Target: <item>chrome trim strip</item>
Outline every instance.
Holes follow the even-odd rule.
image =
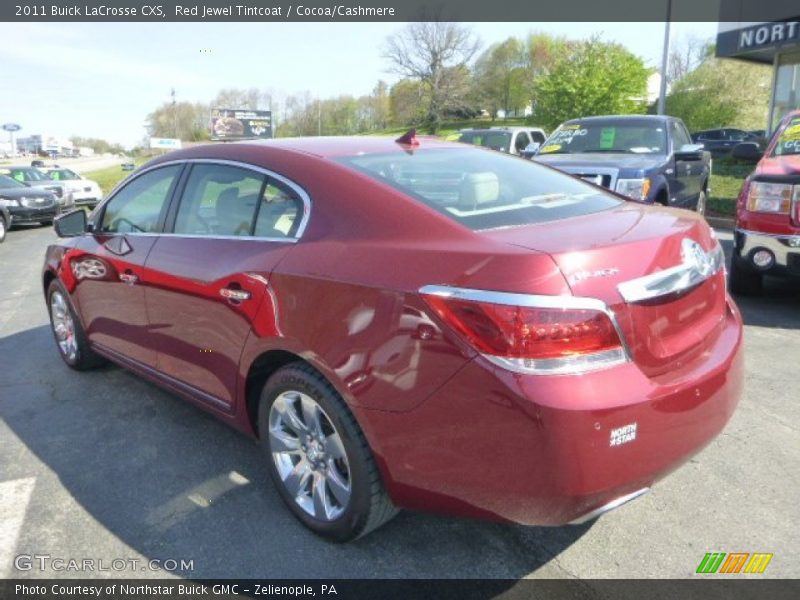
[[[735,232],[747,235],[768,237],[783,240],[797,240],[798,244],[800,244],[800,234],[796,235],[788,234],[776,234],[757,231],[736,228]]]
[[[617,508],[649,492],[650,488],[646,487],[626,495],[622,496],[575,519],[569,522],[570,525],[579,525],[598,517],[605,513]]]
[[[548,375],[584,373],[622,364],[631,361],[631,354],[624,335],[615,313],[604,301],[595,298],[561,295],[536,295],[452,287],[439,285],[425,285],[418,290],[420,294],[434,295],[446,298],[455,298],[497,304],[538,308],[595,310],[608,316],[621,342],[621,348],[577,357],[538,360],[522,359],[513,359],[486,354],[480,354],[494,364],[511,371],[528,374],[539,374]]]
[[[617,288],[620,294],[627,303],[635,303],[681,292],[696,286],[713,276],[724,266],[725,261],[722,247],[717,243],[714,249],[708,252],[703,251],[698,244],[687,238],[684,242],[683,251],[683,262],[679,265],[618,284]],[[694,252],[686,249],[693,245],[700,250]]]
[[[276,241],[294,243],[301,239],[309,222],[312,205],[310,197],[305,190],[296,183],[280,174],[255,164],[225,159],[201,158],[188,158],[162,162],[136,171],[121,181],[94,210],[99,208],[103,211],[107,203],[111,201],[119,189],[125,184],[146,173],[159,168],[174,165],[199,164],[220,164],[252,170],[272,178],[286,185],[296,192],[303,202],[303,214],[299,226],[293,238],[281,238],[246,236],[210,236],[183,234],[176,234],[168,232],[160,233],[128,233],[122,234],[110,233],[106,235],[169,235],[179,237],[190,237],[208,239],[249,239],[265,241]]]

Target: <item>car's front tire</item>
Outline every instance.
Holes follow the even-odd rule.
[[[7,232],[7,225],[4,217],[0,215],[0,243],[3,243],[5,240]]]
[[[729,288],[734,295],[749,296],[757,295],[761,293],[763,284],[763,274],[753,269],[742,259],[736,255],[735,249],[732,259],[728,278]]]
[[[372,453],[362,432],[341,397],[326,379],[308,364],[298,362],[284,366],[271,376],[262,389],[258,414],[258,430],[272,478],[283,500],[294,515],[307,527],[319,535],[338,542],[350,541],[368,533],[393,517],[397,512],[384,487]]]
[[[53,219],[50,219],[46,220],[40,221],[40,225],[45,227],[54,225],[53,224]]]
[[[79,320],[73,310],[63,287],[58,280],[54,279],[48,287],[47,298],[52,331],[61,357],[68,366],[76,370],[87,370],[101,366],[108,362],[92,350],[89,345],[88,340]]]

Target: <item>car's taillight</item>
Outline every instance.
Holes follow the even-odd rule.
[[[569,296],[539,296],[435,286],[427,286],[420,290],[425,301],[440,318],[463,337],[474,348],[494,363],[517,372],[549,374],[586,372],[619,364],[627,360],[627,354],[611,311],[599,300]]]

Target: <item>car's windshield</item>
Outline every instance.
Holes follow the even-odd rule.
[[[482,130],[476,131],[467,131],[462,133],[458,140],[460,142],[487,147],[499,151],[508,152],[510,148],[511,137],[511,133],[506,131]]]
[[[24,184],[19,182],[8,175],[0,174],[0,188],[11,188],[26,187]]]
[[[337,160],[403,192],[467,227],[477,230],[544,222],[602,211],[619,205],[622,201],[584,182],[532,162],[498,153],[461,148],[417,150],[412,153],[396,153],[347,157]]]
[[[779,134],[772,155],[775,156],[796,155],[800,154],[800,116],[792,118],[783,130]]]
[[[664,154],[666,149],[666,135],[664,126],[661,122],[640,120],[594,120],[563,124],[550,136],[540,150],[540,154],[569,153],[625,153]]]
[[[42,181],[47,179],[44,174],[36,169],[31,168],[29,169],[10,169],[10,176],[20,182],[33,181]]]

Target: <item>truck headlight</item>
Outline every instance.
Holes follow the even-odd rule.
[[[636,179],[618,179],[616,185],[616,192],[637,200],[645,200],[648,196],[651,185],[651,180],[648,178],[640,178]]]
[[[793,196],[796,202],[800,197],[800,186],[794,186],[790,184],[762,182],[752,182],[749,187],[746,205],[747,210],[753,212],[759,212],[785,214],[789,214]]]

